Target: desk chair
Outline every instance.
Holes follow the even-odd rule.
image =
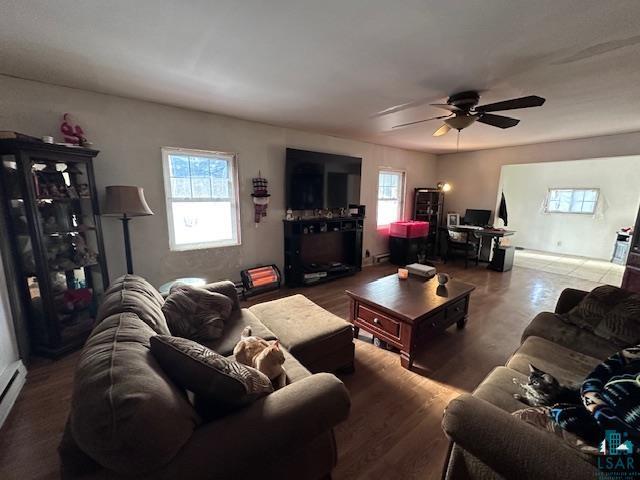
[[[479,261],[481,246],[480,238],[471,231],[467,232],[461,232],[447,229],[447,250],[444,258],[445,264],[449,259],[450,255],[460,251],[464,256],[465,264],[465,268],[468,268],[468,263],[469,259],[475,259],[476,267],[479,263]]]

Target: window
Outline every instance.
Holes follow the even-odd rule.
[[[384,170],[379,171],[378,190],[377,215],[377,226],[386,226],[393,222],[401,220],[403,215],[404,181],[404,172],[400,171]]]
[[[599,189],[578,189],[569,188],[565,189],[550,189],[548,195],[546,206],[547,213],[571,213],[594,214],[598,200],[599,194]]]
[[[171,250],[185,250],[240,245],[238,188],[236,158],[234,154],[230,153],[168,148],[162,150],[170,245]]]

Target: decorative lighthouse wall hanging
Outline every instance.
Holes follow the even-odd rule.
[[[251,195],[253,199],[255,212],[255,221],[256,225],[260,222],[262,217],[266,217],[270,194],[268,192],[268,183],[267,179],[262,177],[260,170],[258,177],[252,178],[253,186],[253,192]]]

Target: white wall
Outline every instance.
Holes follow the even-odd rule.
[[[629,156],[598,159],[503,166],[499,191],[504,191],[507,202],[510,228],[516,231],[511,243],[524,248],[610,260],[612,253],[617,230],[623,227],[633,226],[640,201],[640,156]],[[544,211],[543,204],[549,188],[561,188],[566,187],[599,188],[600,194],[595,215],[577,214],[551,214]]]
[[[53,135],[59,140],[58,127],[63,112],[71,112],[84,129],[87,136],[101,152],[95,163],[96,179],[102,192],[105,185],[126,184],[143,186],[149,204],[155,213],[152,217],[135,218],[130,224],[135,272],[147,278],[156,286],[173,278],[187,275],[202,276],[212,280],[228,278],[238,279],[240,269],[263,263],[276,263],[282,266],[283,258],[284,177],[284,155],[286,146],[363,157],[361,200],[367,207],[367,219],[365,225],[364,248],[374,254],[387,251],[386,239],[376,232],[376,216],[375,205],[378,167],[383,166],[404,168],[407,172],[409,204],[414,186],[432,186],[435,182],[435,156],[427,154],[288,129],[211,114],[0,76],[0,130],[13,130],[36,136]],[[169,247],[160,149],[167,146],[237,152],[239,161],[242,232],[242,246],[171,253]],[[103,218],[108,265],[111,279],[125,272],[125,267],[121,226],[119,220]],[[268,180],[272,197],[267,216],[256,229],[253,222],[253,205],[250,198],[251,179],[260,170]]]
[[[437,157],[437,178],[452,184],[452,191],[446,194],[444,210],[463,213],[466,208],[490,209],[495,213],[501,166],[506,165],[612,157],[640,154],[640,132],[528,145],[441,155]]]

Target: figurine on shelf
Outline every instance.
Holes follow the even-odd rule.
[[[45,220],[43,227],[43,229],[45,233],[52,233],[56,232],[60,230],[59,226],[57,225],[55,217],[51,216]]]
[[[60,269],[65,271],[72,270],[78,267],[71,259],[65,256],[61,257],[57,257],[59,258],[59,267]]]
[[[63,115],[63,121],[61,125],[60,130],[64,137],[65,142],[72,144],[79,145],[87,147],[91,145],[84,136],[84,132],[80,125],[73,125],[72,122],[71,116],[68,112]]]
[[[288,221],[292,221],[294,218],[293,214],[293,210],[291,209],[287,209],[285,219]]]
[[[54,184],[49,184],[47,185],[48,197],[53,198],[59,198],[60,195],[58,187]]]
[[[70,290],[66,290],[62,297],[62,311],[65,313],[69,313],[87,308],[91,304],[93,297],[92,289],[87,288],[80,288],[82,289]]]
[[[90,196],[90,192],[88,184],[84,183],[82,184],[78,184],[76,189],[77,193],[80,197],[88,197]]]
[[[75,249],[74,260],[78,266],[83,266],[88,265],[96,263],[97,257],[96,253],[90,250],[86,243],[85,239],[80,235],[74,236],[74,251]]]
[[[77,192],[75,187],[72,185],[66,188],[68,198],[72,199],[76,199],[80,197],[79,196]]]
[[[61,295],[67,288],[67,282],[65,274],[60,272],[55,272],[50,275],[50,282],[52,293],[57,296]]]

